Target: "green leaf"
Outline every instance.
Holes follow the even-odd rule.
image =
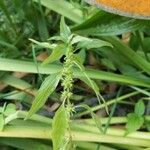
[[[2,131],[4,127],[4,125],[5,123],[3,114],[0,114],[0,131]]]
[[[18,149],[21,150],[52,150],[51,146],[47,144],[42,142],[42,141],[25,138],[1,138],[0,143],[1,144],[5,145],[10,146],[18,150]]]
[[[39,71],[38,72],[34,62],[18,60],[10,59],[0,58],[1,65],[0,66],[0,71],[9,71],[33,73],[49,74],[58,73],[62,68],[62,66],[57,64],[51,64],[43,66],[42,67],[39,63],[38,66]],[[116,73],[106,72],[108,71],[103,71],[92,69],[85,69],[86,73],[90,78],[95,79],[107,81],[111,82],[115,82],[123,84],[130,85],[146,87],[150,87],[150,81],[146,79],[146,80],[140,77],[136,76],[132,77],[133,76],[124,75],[120,75]],[[83,73],[78,69],[74,68],[73,71],[75,77],[79,77],[80,76],[84,77]]]
[[[105,100],[101,94],[100,95],[99,88],[96,83],[92,80],[90,78],[85,71],[85,69],[80,60],[80,59],[77,58],[79,57],[74,57],[74,62],[76,66],[77,64],[77,66],[82,72],[84,76],[83,77],[79,76],[78,78],[79,78],[84,81],[87,85],[93,89],[96,95],[99,102],[100,103],[101,103],[100,100],[102,100],[105,106],[106,112],[109,114],[108,108],[106,104]]]
[[[6,116],[8,116],[16,112],[16,105],[15,104],[11,104],[11,103],[7,105],[5,109],[4,114]]]
[[[142,42],[143,47],[146,52],[150,52],[150,45],[149,47],[150,43],[150,37],[146,37],[148,38],[144,38]]]
[[[41,4],[41,0],[38,0],[38,6],[39,4],[38,9],[40,11],[35,11],[36,14],[34,14],[38,16],[36,17],[37,19],[37,24],[39,35],[41,40],[44,41],[48,39],[49,35],[48,28],[47,29],[46,19],[45,18],[43,9]]]
[[[85,83],[93,90],[95,90],[93,91],[97,94],[99,94],[100,89],[99,88],[95,81],[91,79],[87,79],[86,77],[79,77],[79,79],[83,81]]]
[[[92,49],[93,48],[98,48],[106,46],[113,47],[112,44],[111,44],[108,42],[102,40],[91,38],[84,37],[82,36],[77,36],[79,35],[76,36],[72,39],[71,44],[75,44],[78,43],[77,47],[80,48]]]
[[[150,121],[146,121],[146,123],[145,123],[148,131],[150,132]]]
[[[3,113],[4,110],[3,107],[0,107],[0,113]]]
[[[97,127],[102,134],[103,132],[103,130],[100,116],[96,115],[93,111],[91,114],[92,116],[93,121],[94,120]]]
[[[135,114],[139,115],[140,116],[144,115],[145,109],[145,105],[143,101],[144,100],[140,100],[136,103],[135,107],[135,111],[134,109]]]
[[[126,126],[127,130],[127,133],[130,133],[136,131],[141,128],[144,122],[144,118],[134,113],[129,113],[131,114],[128,114],[127,118],[127,122]]]
[[[80,52],[76,54],[73,55],[77,55],[78,58],[82,64],[85,62],[86,58],[86,52],[83,48],[81,51],[80,49]]]
[[[73,61],[76,66],[82,71],[85,71],[85,68],[82,63],[83,63],[82,58],[81,60],[81,56],[80,58],[77,54],[74,54],[73,57]]]
[[[44,105],[50,94],[54,93],[53,92],[56,88],[60,80],[61,76],[60,72],[59,74],[53,74],[49,76],[45,79],[37,93],[37,94],[34,101],[33,102],[33,103],[30,110],[29,111],[27,116],[26,119],[30,118],[30,117]]]
[[[73,4],[65,0],[41,0],[41,5],[45,6],[45,7],[58,13],[77,23],[79,23],[83,21],[83,18],[82,11],[73,5],[71,5]],[[33,0],[34,2],[38,2],[38,0]]]
[[[87,105],[82,105],[80,106],[88,110],[91,114],[92,118],[95,123],[96,127],[98,128],[101,133],[103,133],[103,130],[101,121],[100,117],[93,112],[91,108]]]
[[[51,54],[43,63],[44,64],[52,63],[53,62],[59,60],[64,54],[65,56],[66,50],[66,46],[63,44],[59,44],[61,45],[56,46],[53,50]]]
[[[147,72],[145,73],[150,74],[150,63],[140,55],[133,50],[128,46],[125,44],[120,40],[118,39],[120,38],[114,37],[104,37],[105,40],[111,43],[112,43],[113,47],[114,45],[114,50],[118,52],[117,53],[121,54],[124,58],[125,58],[136,67],[142,69],[140,70]]]
[[[99,88],[95,82],[91,79],[89,77],[86,73],[85,70],[84,66],[83,66],[81,61],[79,56],[78,58],[77,55],[74,55],[74,63],[82,72],[84,76],[82,77],[77,77],[80,79],[84,82],[90,87],[92,88],[97,96],[99,95]]]
[[[53,36],[46,40],[51,41],[53,40],[54,41],[62,41],[62,37],[58,35],[59,36],[55,35],[57,36]]]
[[[72,45],[80,42],[86,41],[90,41],[90,38],[85,37],[83,36],[78,35],[74,36],[71,42]]]
[[[58,45],[55,44],[51,44],[47,42],[40,42],[33,39],[29,39],[30,41],[36,44],[40,47],[44,48],[53,49]]]
[[[78,78],[79,78],[84,82],[90,87],[93,89],[99,101],[100,96],[101,97],[99,93],[99,88],[95,82],[91,79],[89,77],[86,73],[85,70],[84,66],[83,66],[81,61],[80,58],[75,55],[74,56],[74,63],[82,72],[84,76],[83,77],[79,76]]]
[[[8,9],[8,7],[5,0],[0,0],[0,9],[2,10],[9,22],[14,31],[16,32],[16,28],[15,24],[14,24],[12,19],[11,14]]]
[[[71,36],[71,32],[69,28],[66,24],[64,18],[64,17],[61,18],[60,27],[60,35],[62,38],[62,40],[63,38],[65,42],[68,41],[69,37]]]
[[[67,140],[66,133],[69,126],[69,116],[67,111],[64,105],[62,105],[57,111],[53,120],[52,127],[52,136],[53,146],[53,150],[63,150],[65,145],[66,145]]]
[[[111,60],[104,58],[102,59],[101,60],[102,64],[103,64],[108,68],[114,71],[116,71],[116,67],[115,66],[112,62]]]
[[[108,42],[102,40],[96,39],[89,39],[82,41],[78,43],[77,47],[80,48],[84,48],[88,50],[90,49],[104,47],[104,46],[113,47],[112,44],[111,44]]]
[[[73,31],[75,31],[81,35],[86,35],[103,36],[107,36],[118,35],[129,32],[137,30],[141,28],[145,25],[146,21],[137,20],[120,16],[115,15],[101,11],[98,12],[94,14],[94,15],[83,22],[82,23],[78,25],[73,28]],[[103,21],[100,21],[101,20]]]

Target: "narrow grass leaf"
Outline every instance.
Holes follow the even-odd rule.
[[[80,105],[80,107],[82,107],[88,110],[91,114],[92,118],[95,123],[95,124],[101,133],[103,133],[103,130],[100,116],[96,115],[88,105]]]
[[[150,87],[150,81],[136,76],[133,77],[125,75],[121,75],[114,73],[103,71],[92,69],[85,69],[86,74],[91,78],[94,79],[102,80],[112,82],[122,83],[128,85],[132,85],[146,87]],[[32,73],[38,73],[37,68],[34,62],[18,60],[10,59],[0,58],[1,65],[0,66],[0,70],[3,71],[14,71]],[[62,68],[62,66],[60,65],[55,64],[51,64],[43,66],[42,67],[40,63],[38,67],[39,69],[39,73],[44,74],[49,74],[58,73]],[[74,68],[73,71],[74,75],[76,78],[80,77],[84,77],[83,72],[76,68]]]
[[[81,77],[78,78],[85,83],[93,90],[94,90],[95,93],[99,93],[100,90],[98,86],[94,80],[90,79],[90,82],[87,78]]]
[[[101,99],[103,103],[104,103],[107,114],[109,114],[108,108],[106,104],[106,102],[102,95],[100,94],[100,90],[98,86],[95,81],[91,79],[85,74],[85,79],[84,77],[80,77],[81,80],[85,83],[94,91],[97,98],[99,102],[100,105],[101,103]]]
[[[4,144],[18,149],[21,150],[52,150],[52,146],[51,148],[50,144],[47,144],[41,141],[42,140],[37,140],[33,139],[35,140],[24,138],[1,138],[0,140],[0,144]]]
[[[129,47],[122,42],[122,41],[115,37],[106,37],[103,39],[111,43],[117,51],[119,53],[123,56],[127,58],[126,59],[134,64],[134,66],[138,67],[139,68],[149,74],[150,74],[150,63],[147,61],[137,53]]]
[[[4,125],[5,123],[3,114],[0,114],[0,131],[2,131],[4,127]]]
[[[5,109],[4,114],[6,116],[8,116],[16,112],[16,105],[11,103],[7,105]]]
[[[69,28],[66,24],[64,18],[64,17],[61,18],[60,27],[60,35],[62,38],[63,39],[65,40],[63,41],[67,41],[70,36],[71,36],[71,32]]]
[[[45,18],[41,3],[41,0],[38,0],[39,8],[39,12],[41,13],[37,13],[38,15],[37,19],[38,21],[38,28],[40,37],[42,41],[44,41],[48,39],[49,37],[49,35],[47,27]]]
[[[61,76],[61,74],[53,74],[49,76],[45,79],[37,93],[37,94],[34,101],[33,102],[33,103],[30,110],[29,111],[27,116],[26,119],[30,118],[30,117],[44,105],[49,96],[56,88],[60,80]]]
[[[148,131],[150,132],[150,121],[146,121],[145,124]]]
[[[131,88],[142,93],[143,94],[149,97],[150,97],[150,92],[145,89],[138,88],[138,87],[131,86]]]
[[[108,68],[114,71],[116,71],[117,70],[115,66],[112,62],[111,60],[104,58],[102,59],[101,60],[102,64],[106,66]]]
[[[73,22],[80,23],[83,21],[83,15],[81,10],[74,6],[70,3],[68,1],[62,0],[56,0],[58,1],[52,0],[41,0],[41,5],[45,6],[45,7],[54,11],[62,15],[63,16],[64,16],[73,21]],[[34,2],[38,2],[38,0],[33,0]]]
[[[19,51],[17,47],[12,44],[11,43],[0,40],[0,45],[1,45],[12,50],[17,53],[19,52],[17,51]]]
[[[32,87],[32,85],[27,82],[12,75],[6,74],[5,76],[1,77],[0,81],[1,81],[6,84],[21,90],[24,91],[28,92],[27,91],[29,92],[29,88],[30,90]]]
[[[8,20],[11,26],[15,33],[16,31],[16,29],[10,14],[12,13],[9,13],[6,3],[6,1],[4,0],[0,0],[0,7],[3,12]]]

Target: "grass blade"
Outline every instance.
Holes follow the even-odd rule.
[[[79,23],[81,23],[83,19],[82,14],[82,13],[79,9],[75,8],[72,4],[64,0],[41,0],[41,5],[42,5],[60,14],[61,14],[61,15],[66,17],[74,22]],[[34,0],[34,2],[38,2],[38,0]]]

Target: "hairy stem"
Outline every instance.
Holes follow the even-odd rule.
[[[62,76],[62,82],[63,90],[61,98],[63,102],[67,100],[67,103],[70,104],[70,99],[72,95],[73,79],[73,70],[72,72],[73,64],[73,51],[71,46],[68,46],[67,49],[65,60],[63,67]]]

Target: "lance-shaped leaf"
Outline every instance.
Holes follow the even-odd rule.
[[[67,26],[65,22],[64,17],[61,18],[60,27],[60,35],[65,42],[68,41],[69,37],[71,36],[71,32],[69,27]]]
[[[34,101],[33,102],[33,103],[26,118],[27,119],[29,118],[44,105],[49,96],[56,88],[60,80],[61,76],[61,74],[53,74],[49,76],[45,79],[37,93],[37,94]]]
[[[79,77],[80,79],[81,80],[87,84],[87,85],[93,89],[96,94],[96,96],[99,92],[99,88],[95,82],[91,79],[89,78],[85,71],[85,69],[80,59],[81,58],[77,56],[79,55],[74,54],[74,64],[83,72],[84,76],[85,77]]]
[[[79,77],[82,81],[86,83],[87,85],[93,89],[98,99],[98,100],[100,104],[100,100],[102,100],[105,106],[107,114],[108,113],[109,114],[107,105],[106,104],[105,100],[101,94],[99,92],[99,88],[95,82],[89,78],[90,77],[86,74],[85,69],[80,60],[79,57],[78,58],[75,54],[74,56],[74,64],[83,72],[84,76],[85,77]]]
[[[65,56],[66,49],[66,45],[65,44],[61,44],[57,46],[53,49],[53,50],[51,54],[43,63],[44,64],[52,63],[53,62],[60,59],[64,54]]]
[[[40,47],[44,48],[53,49],[58,45],[56,44],[51,44],[47,42],[40,42],[33,39],[29,39],[30,41],[36,44]]]
[[[62,105],[57,111],[53,120],[52,127],[52,136],[53,146],[53,150],[64,150],[66,145],[68,144],[66,144],[68,141],[66,135],[67,130],[69,126],[69,116],[67,111],[64,105],[62,103]]]
[[[90,87],[92,88],[90,89],[93,89],[96,94],[98,94],[100,90],[98,86],[94,80],[90,79],[90,80],[85,77],[79,77],[80,81],[81,80]]]
[[[101,104],[101,100],[102,100],[105,106],[105,108],[108,115],[109,113],[108,108],[106,104],[106,102],[102,95],[100,94],[100,90],[98,86],[95,81],[91,79],[85,74],[85,77],[79,77],[80,81],[81,80],[91,88],[95,93],[99,102],[99,104]]]
[[[77,57],[79,56],[75,54],[74,57],[74,64],[83,72],[84,76],[85,77],[79,77],[80,79],[81,80],[87,84],[87,85],[93,89],[97,96],[98,93],[99,95],[99,88],[95,82],[91,79],[89,78],[85,71],[85,69],[80,59],[80,57]]]
[[[77,47],[80,48],[84,48],[88,50],[93,48],[97,48],[104,47],[104,46],[113,47],[111,43],[110,45],[110,43],[99,39],[94,39],[93,37],[93,39],[81,36],[75,36],[72,40],[72,44],[78,43]]]

